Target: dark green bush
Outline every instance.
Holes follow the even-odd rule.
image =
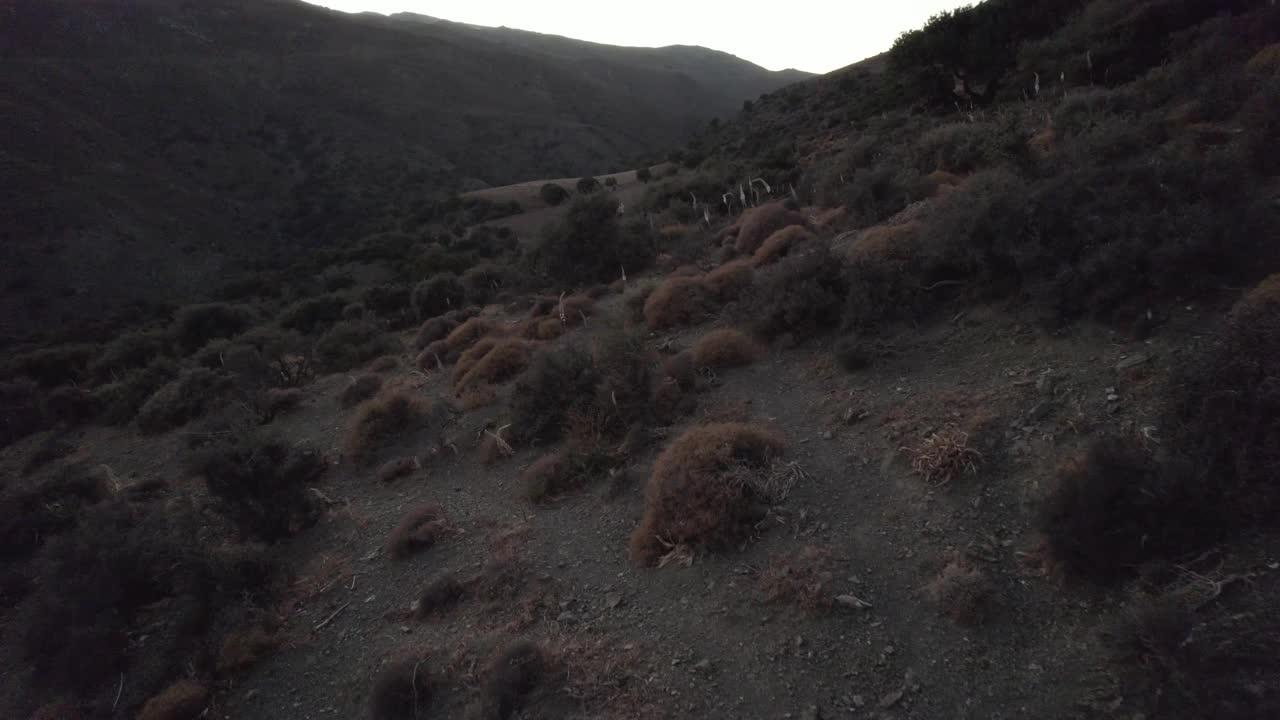
[[[643,183],[649,183],[653,176],[651,170],[647,165],[636,170],[636,176],[637,180]]]
[[[253,323],[253,313],[248,307],[223,303],[211,303],[200,305],[191,305],[179,309],[175,316],[173,332],[176,343],[184,352],[192,352],[214,339],[233,336],[247,329]]]
[[[310,335],[326,329],[341,318],[343,310],[350,301],[346,295],[337,293],[303,299],[285,308],[278,317],[278,325],[287,330],[293,330]]]
[[[6,446],[22,438],[45,429],[51,425],[53,419],[46,410],[42,401],[42,391],[32,380],[23,378],[7,382],[0,382],[0,447]]]
[[[440,273],[418,284],[413,291],[412,301],[419,318],[423,320],[441,315],[451,310],[460,309],[466,301],[466,290],[456,275],[449,273]]]
[[[27,377],[47,388],[81,381],[86,379],[88,366],[92,358],[98,351],[98,347],[88,344],[79,343],[58,345],[29,351],[17,355],[3,363],[2,377]]]
[[[401,352],[402,348],[398,339],[377,325],[367,321],[343,321],[336,324],[317,341],[315,348],[316,359],[320,366],[332,372],[340,372],[349,370],[377,357]]]
[[[540,199],[549,206],[558,206],[570,197],[570,193],[561,186],[553,183],[546,183],[540,188],[539,195]]]
[[[593,397],[598,377],[592,366],[591,357],[579,348],[571,347],[547,346],[536,352],[524,373],[519,376],[514,384],[509,404],[512,435],[520,442],[553,442],[561,436],[570,409],[584,399]]]
[[[142,405],[137,414],[138,427],[144,434],[158,434],[181,426],[203,415],[211,409],[228,401],[228,396],[234,385],[233,377],[228,374],[204,368],[194,368],[185,371],[176,379],[163,386]]]
[[[840,325],[841,303],[846,294],[845,283],[838,264],[822,244],[816,243],[801,251],[796,251],[774,264],[756,271],[754,282],[744,294],[736,313],[758,335],[770,339],[789,333],[796,341],[835,329]]]
[[[188,466],[194,474],[203,477],[210,494],[218,503],[223,513],[249,538],[272,541],[288,537],[315,520],[317,510],[307,491],[326,471],[327,463],[319,453],[287,444],[280,440],[255,437],[239,437],[233,441],[200,451],[188,459]]]
[[[616,199],[604,194],[581,198],[572,204],[565,219],[545,228],[536,247],[528,258],[534,268],[544,273],[555,286],[564,287],[610,281],[621,276],[624,267],[629,274],[639,272],[652,262],[654,251],[652,241],[646,236],[623,232],[618,221]]]
[[[577,181],[576,188],[579,195],[589,195],[599,190],[601,186],[600,181],[593,177],[583,177]]]
[[[151,362],[145,367],[131,372],[114,382],[95,388],[94,395],[98,398],[103,409],[100,420],[110,425],[123,425],[132,421],[136,416],[140,408],[162,387],[177,377],[179,373],[179,366],[171,359],[162,357]]]
[[[104,382],[119,378],[130,371],[144,367],[155,359],[169,354],[169,344],[167,336],[162,331],[148,330],[127,333],[119,336],[108,344],[104,349],[90,364],[90,375],[99,382]]]
[[[404,285],[378,285],[367,288],[361,295],[361,300],[365,308],[389,323],[393,329],[402,329],[414,323],[415,317],[411,289]],[[344,318],[349,320],[359,318]]]

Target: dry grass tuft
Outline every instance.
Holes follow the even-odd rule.
[[[1247,71],[1255,72],[1271,72],[1280,67],[1280,43],[1273,43],[1264,47],[1255,54],[1246,64]]]
[[[877,259],[914,258],[917,252],[915,240],[920,230],[920,224],[915,221],[896,225],[880,225],[864,230],[849,250],[849,258],[873,258]]]
[[[429,706],[434,693],[430,675],[425,665],[425,657],[413,656],[390,662],[376,677],[370,692],[370,720],[407,720],[420,717],[422,712]]]
[[[536,644],[526,641],[519,641],[500,650],[492,660],[487,671],[482,693],[486,713],[501,720],[505,720],[517,712],[540,685],[549,671],[549,660],[543,650]]]
[[[460,603],[466,597],[467,589],[465,585],[457,580],[453,574],[447,573],[431,581],[411,607],[412,614],[419,620],[424,620],[431,616],[448,610]]]
[[[354,379],[343,391],[339,397],[340,405],[344,408],[351,408],[377,395],[383,387],[383,379],[376,375],[363,375]]]
[[[700,338],[692,349],[692,363],[697,368],[727,368],[750,364],[762,354],[763,350],[757,343],[740,331],[732,328],[723,328],[712,331]]]
[[[703,278],[703,283],[707,290],[722,302],[736,298],[745,290],[751,286],[754,276],[754,261],[749,258],[739,258],[725,263],[706,274]]]
[[[584,294],[576,294],[566,297],[553,311],[553,316],[558,320],[562,321],[565,327],[574,327],[584,324],[586,320],[592,313],[595,302],[592,298]]]
[[[526,468],[521,474],[521,480],[530,501],[537,503],[574,491],[586,485],[595,477],[604,476],[614,463],[610,458],[599,452],[585,451],[561,451],[544,455]]]
[[[692,352],[687,351],[679,353],[664,360],[663,369],[667,377],[674,381],[681,391],[688,391],[695,388],[697,380],[697,369]]]
[[[417,457],[405,457],[388,461],[379,468],[376,474],[376,479],[383,483],[389,483],[411,474],[422,467],[421,463]]]
[[[995,593],[995,587],[985,573],[963,560],[953,560],[943,567],[937,576],[926,586],[925,591],[930,600],[939,606],[939,610],[960,624],[971,625],[980,622],[988,612]]]
[[[389,445],[402,434],[426,426],[429,420],[431,408],[427,402],[404,391],[395,391],[380,395],[359,406],[345,433],[342,444],[344,454],[357,462],[368,462],[380,450]]]
[[[254,627],[247,630],[239,630],[231,633],[222,643],[217,662],[217,671],[221,675],[242,673],[256,665],[265,657],[276,650],[280,645],[280,638],[259,627]]]
[[[489,406],[496,402],[499,397],[494,386],[481,384],[465,388],[458,393],[456,406],[467,411]]]
[[[975,475],[983,456],[970,446],[968,434],[954,427],[948,427],[934,433],[924,440],[918,448],[905,450],[912,456],[911,465],[913,472],[935,487],[945,486],[964,474]]]
[[[429,548],[435,544],[450,528],[441,508],[435,505],[426,505],[417,508],[406,514],[389,535],[386,547],[389,555],[394,559],[403,560],[418,552]]]
[[[812,239],[813,235],[802,225],[790,225],[771,234],[754,253],[751,259],[752,264],[757,267],[770,264],[785,256],[795,246],[807,240]]]
[[[741,220],[734,247],[738,253],[744,255],[753,254],[770,235],[784,227],[803,223],[803,218],[799,213],[787,209],[782,201],[778,201],[765,204],[746,212]]]
[[[526,369],[534,346],[527,341],[516,339],[503,339],[493,343],[487,351],[464,368],[464,361],[468,360],[466,353],[459,361],[454,374],[453,388],[456,394],[484,385],[498,385],[513,379]],[[489,342],[487,338],[475,346],[473,350]]]
[[[292,411],[300,407],[305,397],[303,391],[298,388],[269,388],[265,394],[264,400],[265,404],[264,409],[268,417],[275,417]]]
[[[566,330],[565,325],[559,318],[545,318],[535,321],[529,325],[526,335],[533,339],[545,341],[553,340],[563,335]]]
[[[726,549],[747,538],[755,524],[764,516],[764,506],[773,500],[759,482],[785,446],[783,438],[771,430],[745,423],[720,423],[695,427],[687,431],[666,448],[656,461],[647,487],[645,512],[630,541],[630,555],[635,562],[645,565],[658,564],[665,553],[682,548],[703,547],[714,550]]]
[[[834,593],[832,587],[834,576],[834,555],[828,548],[808,546],[788,555],[774,558],[761,576],[760,585],[767,602],[783,602],[796,605],[806,610],[817,611],[829,609],[834,605]]]
[[[694,324],[706,317],[709,311],[710,292],[700,278],[686,277],[672,277],[660,284],[648,296],[643,305],[643,317],[650,330],[656,330],[674,326]]]
[[[498,338],[486,337],[481,339],[460,355],[454,367],[451,383],[456,389],[467,374],[486,356],[498,345]]]
[[[183,680],[175,683],[159,694],[146,702],[137,716],[137,720],[193,720],[205,710],[209,692],[204,686],[189,680]]]
[[[432,372],[440,370],[456,361],[459,356],[458,352],[450,348],[446,341],[440,340],[430,344],[415,358],[415,367],[424,372]]]
[[[466,349],[484,337],[493,333],[497,328],[488,320],[478,317],[473,317],[464,322],[449,333],[444,340],[449,349],[460,352]]]

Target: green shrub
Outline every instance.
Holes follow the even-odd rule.
[[[22,438],[45,429],[51,425],[52,419],[44,407],[42,400],[42,392],[33,381],[24,378],[6,382],[0,382],[0,447],[6,446]]]
[[[336,324],[317,341],[314,352],[318,363],[324,368],[333,372],[340,372],[352,369],[379,356],[397,353],[403,350],[397,338],[387,333],[380,327],[368,321],[343,321]]]
[[[553,442],[561,436],[570,409],[585,398],[592,398],[598,378],[593,368],[590,356],[579,348],[547,346],[535,353],[524,373],[519,376],[514,384],[509,402],[509,412],[513,437],[520,442]]]
[[[218,503],[222,511],[247,537],[268,541],[273,541],[290,536],[315,520],[317,510],[306,491],[326,472],[327,463],[319,453],[289,445],[279,440],[254,437],[240,437],[231,442],[201,451],[188,459],[188,465],[193,473],[203,478],[210,494]]]
[[[411,288],[403,285],[378,285],[367,288],[360,296],[364,307],[389,323],[393,329],[401,329],[410,326],[415,320]],[[358,318],[343,318],[349,320]]]
[[[636,170],[636,177],[638,181],[647,184],[653,178],[651,170],[647,165]]]
[[[540,199],[549,206],[558,206],[570,197],[570,193],[561,186],[553,183],[546,183],[540,188],[539,195]]]
[[[466,298],[466,290],[456,275],[449,273],[440,273],[418,284],[413,291],[412,302],[420,320],[424,320],[441,315],[451,310],[461,308]]]
[[[228,401],[227,395],[234,384],[231,375],[203,368],[194,368],[185,371],[176,379],[163,386],[141,406],[137,415],[138,428],[145,434],[158,434],[181,426],[201,416],[214,407]]]
[[[186,306],[179,309],[175,316],[173,331],[176,343],[185,352],[192,352],[214,339],[233,336],[247,329],[253,323],[253,314],[248,307],[221,303]]]
[[[117,379],[130,371],[144,367],[155,359],[169,354],[169,340],[163,332],[155,330],[146,330],[127,333],[119,336],[109,343],[104,349],[91,363],[89,368],[91,376],[100,382]]]
[[[514,289],[521,284],[520,274],[511,267],[486,261],[467,270],[461,277],[460,281],[465,290],[467,302],[473,305],[484,305],[489,303],[503,291]]]
[[[736,313],[758,335],[771,339],[786,333],[798,341],[839,327],[841,304],[846,294],[845,280],[839,270],[839,265],[820,242],[804,250],[797,250],[774,264],[757,270],[753,284],[745,292]]]
[[[22,353],[4,363],[2,374],[6,377],[27,377],[47,388],[81,381],[86,378],[88,365],[91,359],[98,351],[97,347],[87,344],[64,344],[34,350]]]
[[[326,329],[341,318],[343,310],[349,301],[346,295],[335,293],[300,300],[284,309],[278,317],[278,324],[284,329],[293,330],[310,335]]]
[[[579,195],[585,196],[594,193],[600,189],[601,185],[599,181],[593,177],[583,177],[577,181],[576,188]]]
[[[177,377],[179,373],[179,366],[171,359],[162,357],[153,361],[143,368],[136,370],[113,382],[94,389],[94,395],[98,398],[103,409],[100,420],[110,425],[123,425],[132,421],[137,415],[140,408],[162,387]]]
[[[650,264],[654,255],[653,243],[647,236],[623,232],[618,221],[616,200],[607,195],[595,195],[582,198],[574,202],[564,220],[545,227],[529,260],[534,268],[542,272],[557,286],[583,285],[609,281],[620,276],[625,268],[627,273],[639,272]]]

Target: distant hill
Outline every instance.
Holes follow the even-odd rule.
[[[404,228],[405,216],[422,217],[429,202],[454,191],[548,176],[570,176],[623,169],[633,160],[677,145],[713,117],[727,115],[749,99],[806,76],[796,71],[771,72],[727,54],[698,48],[620,48],[513,30],[478,28],[416,16],[346,15],[292,0],[99,0],[16,0],[0,12],[0,112],[6,139],[0,150],[0,180],[5,198],[0,214],[0,335],[19,334],[24,326],[61,322],[128,300],[191,300],[227,273],[233,263],[252,264],[291,256],[304,248],[356,239],[370,232]]]

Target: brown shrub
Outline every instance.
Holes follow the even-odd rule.
[[[391,662],[379,672],[370,691],[369,710],[371,720],[406,720],[419,717],[429,706],[434,694],[434,686],[425,664],[425,657],[408,657]]]
[[[424,372],[431,372],[439,370],[455,362],[459,356],[457,352],[448,346],[447,341],[441,340],[430,344],[415,358],[415,364],[418,369]]]
[[[399,357],[392,355],[386,355],[377,358],[370,363],[368,367],[370,372],[378,373],[389,372],[399,368],[401,363]]]
[[[537,340],[546,341],[554,340],[564,334],[565,330],[565,325],[557,318],[543,318],[532,323],[529,328],[527,335]]]
[[[491,337],[486,337],[481,339],[460,355],[454,367],[451,383],[456,389],[464,378],[472,371],[481,360],[497,346],[499,340]]]
[[[671,378],[684,391],[692,390],[696,385],[697,378],[695,361],[692,353],[685,351],[670,357],[664,362],[664,371],[667,377]]]
[[[224,641],[221,647],[216,665],[218,673],[223,675],[243,672],[251,668],[280,646],[280,638],[259,627],[254,627],[249,629],[232,632]]]
[[[794,553],[774,558],[761,576],[760,583],[766,602],[784,602],[794,604],[806,610],[825,610],[833,605],[834,595],[832,584],[834,577],[834,554],[827,548],[807,546]]]
[[[842,205],[841,207],[825,209],[817,213],[814,224],[818,229],[827,228],[833,228],[841,224],[847,216],[847,211]]]
[[[925,195],[931,197],[945,191],[958,185],[962,182],[962,178],[954,174],[941,170],[936,170],[921,178],[921,192]]]
[[[422,468],[420,460],[416,457],[405,457],[388,461],[379,468],[375,476],[378,481],[384,483],[389,483],[411,474]]]
[[[446,573],[430,582],[419,597],[411,607],[411,611],[417,619],[422,620],[434,614],[448,610],[463,600],[467,593],[467,588],[452,573]]]
[[[778,201],[765,204],[747,211],[741,219],[734,247],[738,253],[744,255],[752,255],[771,234],[789,225],[803,224],[803,218],[799,213],[787,209],[782,201]]]
[[[414,348],[420,350],[437,341],[445,339],[458,325],[452,314],[448,314],[429,319],[423,323],[416,335],[413,344]]]
[[[537,503],[577,490],[589,483],[595,477],[604,476],[615,463],[612,459],[602,453],[583,451],[561,451],[544,455],[529,466],[521,474],[521,480],[530,501]]]
[[[36,710],[29,720],[83,720],[87,717],[82,710],[70,702],[60,700],[42,706]]]
[[[467,387],[458,392],[456,405],[464,411],[468,411],[491,405],[497,401],[498,395],[494,387],[486,384],[480,384]]]
[[[1255,54],[1246,64],[1246,69],[1252,72],[1272,72],[1280,67],[1280,43],[1273,43],[1264,47]]]
[[[441,509],[435,505],[425,505],[417,508],[405,515],[389,535],[386,547],[389,555],[394,559],[403,560],[417,552],[432,547],[450,527]]]
[[[204,711],[208,697],[208,690],[204,686],[189,680],[183,680],[175,683],[159,694],[148,700],[143,706],[137,717],[138,720],[193,720]]]
[[[673,277],[657,286],[644,302],[643,316],[648,328],[655,330],[680,325],[694,324],[705,318],[709,311],[710,292],[698,278],[682,277]]]
[[[878,259],[884,261],[897,260],[902,261],[913,259],[917,251],[914,241],[920,230],[920,224],[913,221],[895,225],[880,225],[866,229],[849,249],[849,258],[864,259]]]
[[[981,454],[969,445],[969,437],[966,433],[955,427],[947,427],[933,433],[923,440],[919,446],[908,451],[912,457],[911,465],[913,472],[935,487],[947,485],[963,474],[975,475],[982,460]]]
[[[751,260],[754,266],[759,266],[771,264],[788,253],[792,247],[804,241],[812,239],[813,235],[802,225],[790,225],[771,234],[754,253]]]
[[[667,277],[672,278],[686,277],[693,278],[699,277],[703,275],[702,269],[695,265],[682,265],[669,272]]]
[[[450,332],[445,338],[445,342],[450,349],[461,352],[477,342],[481,338],[494,332],[496,328],[490,321],[479,317],[474,317],[469,319]]]
[[[645,565],[656,564],[667,549],[685,545],[716,550],[729,548],[749,535],[752,527],[762,516],[762,505],[772,499],[758,476],[784,448],[782,436],[766,429],[745,423],[719,423],[695,427],[687,431],[663,451],[656,461],[647,487],[645,512],[630,541],[630,553],[633,561]]]
[[[490,663],[482,692],[482,696],[486,714],[504,720],[510,717],[523,706],[530,695],[539,687],[549,670],[549,660],[541,648],[532,642],[520,641],[503,648]]]
[[[930,600],[939,606],[939,610],[961,624],[970,625],[981,621],[987,613],[995,591],[994,586],[985,573],[963,560],[953,560],[946,565],[925,589]]]
[[[754,263],[752,259],[742,258],[724,263],[707,274],[703,278],[703,285],[722,302],[733,299],[740,295],[742,291],[751,285],[754,274]]]
[[[746,365],[752,362],[762,354],[763,350],[757,343],[740,331],[730,328],[721,328],[708,333],[698,340],[692,348],[692,363],[697,368],[725,368]]]
[[[591,315],[595,302],[591,297],[581,294],[577,294],[565,298],[562,304],[555,311],[557,321],[561,311],[564,315],[564,324],[568,327],[573,327],[583,324],[586,318]]]
[[[402,391],[395,391],[378,396],[362,404],[357,410],[346,431],[343,441],[343,452],[357,462],[367,462],[380,450],[393,442],[400,434],[428,425],[431,408],[426,401]]]
[[[459,360],[454,376],[453,388],[456,394],[483,385],[495,385],[505,383],[520,374],[527,367],[533,346],[527,341],[516,339],[504,339],[497,342],[464,373],[458,374],[463,369],[465,357]]]
[[[352,380],[339,396],[340,405],[344,408],[350,408],[371,398],[381,391],[383,384],[382,378],[376,375],[363,375]]]

